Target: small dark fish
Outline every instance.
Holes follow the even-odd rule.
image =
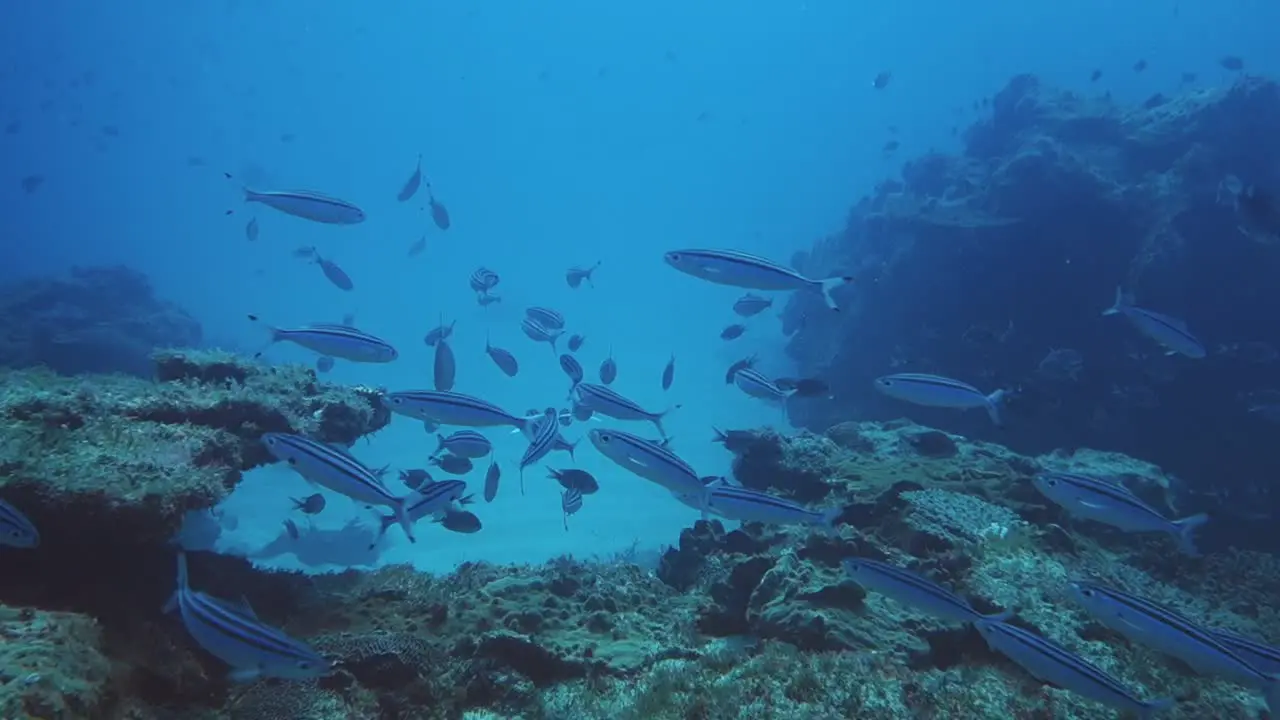
[[[485,293],[495,288],[501,281],[499,274],[485,267],[480,267],[473,272],[469,279],[469,284],[472,290],[477,293]]]
[[[601,382],[605,385],[609,385],[613,383],[617,376],[618,368],[611,354],[602,363],[599,369],[599,377]]]
[[[567,518],[576,513],[582,508],[583,500],[582,493],[575,490],[565,490],[562,494],[562,508],[565,530],[568,531]]]
[[[509,377],[515,377],[519,370],[518,362],[510,351],[491,345],[487,338],[485,351],[502,372]]]
[[[591,473],[584,470],[576,469],[559,470],[552,468],[547,468],[550,473],[548,477],[555,480],[565,489],[575,490],[584,495],[593,494],[599,490],[598,482]]]
[[[882,71],[875,76],[872,84],[873,88],[878,90],[883,89],[889,85],[892,76],[890,71]]]
[[[882,152],[886,154],[890,154],[894,152],[900,148],[900,142],[897,140],[891,140],[882,145]]]
[[[314,259],[316,254],[316,250],[314,246],[302,246],[295,249],[292,253],[292,257],[299,259]]]
[[[1135,63],[1133,67],[1133,71],[1139,73],[1143,72],[1148,66],[1147,62],[1143,59],[1141,59]]]
[[[45,178],[40,175],[30,175],[23,178],[21,182],[21,186],[26,194],[32,194],[45,182]]]
[[[1101,78],[1103,73],[1100,69],[1096,69],[1091,72],[1090,78],[1090,82],[1097,82]]]
[[[736,362],[727,370],[725,382],[728,384],[734,384],[734,379],[738,372],[745,369],[753,368],[758,357],[753,355]]]
[[[302,499],[294,498],[292,499],[295,505],[294,509],[310,515],[316,514],[322,511],[326,505],[326,501],[323,495],[318,492]]]
[[[1219,63],[1224,69],[1232,71],[1241,71],[1244,67],[1244,62],[1239,56],[1226,55],[1219,60]]]
[[[418,490],[425,485],[432,483],[433,479],[427,470],[423,469],[400,470],[399,478],[403,484],[411,490]]]
[[[328,373],[333,369],[335,362],[334,358],[327,356],[322,356],[316,360],[316,368],[319,373]]]
[[[486,502],[492,502],[496,496],[498,491],[501,471],[497,462],[493,461],[486,472],[483,495]]]
[[[455,475],[464,475],[470,472],[473,468],[472,460],[468,458],[451,454],[446,454],[441,456],[435,457],[430,459],[431,463],[439,467],[447,473]]]
[[[286,531],[290,538],[294,540],[299,540],[300,534],[297,526],[290,518],[283,521]]]
[[[829,391],[829,385],[824,381],[817,378],[784,378],[774,379],[774,385],[784,391],[794,391],[794,396],[808,397],[825,396]]]
[[[245,235],[248,240],[252,242],[257,240],[259,236],[259,227],[256,217],[249,220],[245,227]]]
[[[344,291],[351,291],[353,288],[353,282],[347,273],[340,268],[337,264],[321,256],[317,253],[314,253],[315,262],[320,266],[326,278],[335,286]]]
[[[575,404],[572,410],[572,414],[574,419],[580,422],[587,422],[591,420],[594,412],[590,407],[580,404]]]
[[[408,257],[415,257],[421,254],[425,250],[427,239],[426,235],[424,233],[417,241],[412,244],[408,250]]]
[[[571,380],[572,384],[571,390],[575,387],[583,380],[584,376],[583,368],[574,356],[569,354],[562,354],[559,358],[560,367]]]
[[[579,334],[573,334],[568,341],[568,349],[572,352],[576,352],[580,350],[585,340],[583,336]]]
[[[420,187],[422,178],[421,165],[421,155],[419,154],[415,170],[410,177],[406,180],[397,196],[398,201],[403,202],[407,201],[413,197]]]
[[[727,327],[720,333],[720,337],[725,340],[731,340],[739,338],[744,334],[746,327],[741,324],[734,324]]]
[[[447,341],[442,339],[435,345],[434,369],[433,376],[436,391],[451,391],[454,387],[456,375],[456,362],[454,354]]]
[[[102,134],[111,137],[119,137],[120,131],[118,127],[113,125],[103,125],[101,129]]]
[[[501,302],[501,297],[487,292],[478,295],[477,300],[478,304],[483,307],[487,307],[492,304]]]
[[[482,527],[481,522],[477,516],[468,511],[450,509],[446,511],[444,517],[438,521],[445,529],[462,534],[471,534],[479,531]]]
[[[732,452],[739,453],[744,452],[750,448],[752,444],[756,442],[757,438],[755,432],[744,430],[736,430],[722,431],[713,428],[715,435],[713,441],[723,445]]]
[[[424,336],[424,343],[429,346],[434,347],[440,342],[448,339],[451,335],[456,324],[456,318],[450,325],[446,326],[443,323],[443,317],[441,316],[439,325]]]
[[[427,188],[429,195],[429,203],[431,215],[434,223],[440,230],[448,230],[451,226],[451,221],[449,213],[446,207],[437,201],[433,193],[430,185],[428,183]]]
[[[585,268],[576,266],[569,269],[566,273],[566,281],[570,288],[575,289],[579,288],[584,280],[592,287],[594,287],[592,276],[595,270],[599,268],[600,263],[599,261],[588,268]]]
[[[668,363],[665,367],[662,376],[662,387],[664,391],[669,390],[673,382],[675,369],[675,357],[673,354]]]

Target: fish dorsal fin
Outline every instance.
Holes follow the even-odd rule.
[[[239,601],[230,601],[218,598],[201,592],[205,600],[228,612],[244,619],[259,622],[256,614],[243,595]]]

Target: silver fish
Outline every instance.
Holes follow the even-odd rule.
[[[34,524],[19,510],[7,502],[0,500],[0,545],[17,548],[26,549],[36,548],[40,543],[40,535]]]
[[[406,180],[397,196],[397,200],[401,202],[407,201],[415,195],[420,186],[422,178],[421,163],[421,154],[419,154],[415,170],[410,177]]]
[[[661,435],[666,436],[661,420],[673,410],[678,409],[681,405],[675,405],[663,412],[649,412],[636,403],[603,385],[588,383],[579,383],[573,392],[577,400],[577,404],[583,405],[602,415],[620,420],[648,421],[653,423]]]
[[[536,321],[538,324],[547,329],[553,331],[563,330],[565,326],[565,321],[562,315],[554,310],[542,307],[531,307],[526,310],[526,316]]]
[[[496,497],[499,487],[501,472],[498,463],[494,459],[486,472],[483,496],[486,502],[492,502]]]
[[[467,427],[488,427],[509,425],[523,430],[526,421],[513,415],[493,404],[479,398],[451,391],[411,390],[388,393],[384,398],[384,403],[393,412],[421,420],[431,420],[443,425],[455,425]]]
[[[957,409],[984,408],[995,425],[1002,427],[1001,406],[1004,396],[1004,390],[997,390],[989,395],[966,383],[937,375],[916,373],[903,373],[878,377],[874,382],[875,388],[887,396],[910,403],[924,406]]]
[[[583,502],[583,496],[579,491],[572,489],[567,489],[562,492],[561,498],[564,527],[567,532],[568,528],[567,518],[576,513],[582,508]]]
[[[456,362],[454,354],[448,342],[442,339],[436,344],[434,360],[433,377],[436,390],[449,391],[454,387],[456,372]]]
[[[733,306],[733,311],[738,315],[742,317],[751,317],[756,315],[771,307],[773,303],[772,298],[765,298],[751,293],[747,293],[738,299]]]
[[[588,431],[588,438],[597,450],[624,469],[682,496],[700,496],[705,490],[699,475],[684,461],[669,450],[654,442],[626,432],[610,429],[596,428]]]
[[[473,430],[459,430],[448,436],[438,435],[438,446],[434,454],[445,452],[469,458],[479,458],[489,455],[493,450],[491,442],[483,435]]]
[[[1122,314],[1139,331],[1166,349],[1171,354],[1180,354],[1193,359],[1203,359],[1206,355],[1206,348],[1188,329],[1184,321],[1167,315],[1134,306],[1131,298],[1118,286],[1113,306],[1102,312],[1103,316]]]
[[[558,355],[556,348],[556,343],[562,331],[554,331],[547,328],[537,321],[530,317],[525,317],[521,325],[522,330],[528,337],[536,342],[545,342],[549,343],[554,354]]]
[[[750,367],[746,367],[737,371],[733,377],[734,384],[745,393],[754,398],[777,402],[783,402],[792,395],[794,391],[784,391],[762,374]]]
[[[797,503],[759,491],[725,485],[718,485],[709,489],[704,497],[705,510],[728,519],[743,522],[759,522],[767,524],[813,524],[832,528],[844,509],[837,507],[822,511],[813,511]]]
[[[1230,650],[1238,655],[1251,665],[1267,675],[1280,675],[1280,649],[1239,634],[1223,630],[1209,629],[1213,638]]]
[[[1177,520],[1169,520],[1122,485],[1108,481],[1070,473],[1048,472],[1037,475],[1033,480],[1034,486],[1046,497],[1075,517],[1097,521],[1128,532],[1161,532],[1171,535],[1178,543],[1180,551],[1189,555],[1199,555],[1191,534],[1210,519],[1204,513]]]
[[[282,433],[265,433],[261,439],[270,454],[278,460],[286,462],[290,468],[309,481],[360,502],[372,505],[383,505],[391,508],[411,542],[416,541],[406,510],[406,498],[394,495],[383,483],[379,476],[347,452],[302,436]]]
[[[232,667],[231,680],[242,682],[264,677],[298,680],[310,680],[327,674],[331,668],[331,663],[306,644],[290,637],[281,631],[262,623],[245,603],[233,604],[189,589],[186,553],[179,553],[177,563],[177,588],[164,608],[165,613],[177,610],[187,631],[202,648]]]
[[[952,592],[916,573],[890,563],[860,557],[847,559],[842,563],[846,573],[860,586],[887,596],[902,604],[911,606],[921,611],[942,619],[959,623],[968,623],[983,620],[999,621],[1012,617],[1011,611],[986,617],[974,610],[969,602]]]
[[[585,268],[576,266],[569,269],[566,274],[566,281],[570,288],[575,289],[579,288],[584,280],[590,285],[594,287],[592,276],[595,270],[600,266],[600,262],[597,262],[588,268]]]
[[[851,281],[853,277],[839,276],[821,280],[811,279],[793,270],[761,257],[731,250],[685,249],[665,253],[664,260],[672,267],[682,272],[714,283],[764,291],[787,291],[805,289],[815,289],[821,292],[828,306],[834,310],[839,310],[832,293],[835,289]]]
[[[664,369],[661,382],[664,391],[669,390],[673,382],[675,369],[675,357],[673,354]]]
[[[280,211],[301,218],[327,224],[357,224],[365,221],[365,214],[360,208],[349,202],[310,191],[279,191],[261,192],[244,188],[245,201],[261,203]]]
[[[492,345],[487,338],[485,351],[502,372],[509,377],[514,377],[518,374],[519,368],[518,362],[512,353],[504,349]]]
[[[394,361],[398,356],[397,350],[384,340],[347,326],[322,324],[318,324],[292,329],[284,329],[267,326],[271,334],[270,344],[278,342],[290,342],[323,355],[355,362],[382,363]],[[250,321],[261,322],[257,316],[248,315]]]

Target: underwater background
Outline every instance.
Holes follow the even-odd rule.
[[[0,202],[4,209],[0,295],[0,718],[1264,718],[1280,699],[1276,478],[1280,473],[1280,284],[1280,57],[1271,46],[1280,9],[1257,0],[1047,4],[679,3],[93,3],[56,0],[0,7]]]

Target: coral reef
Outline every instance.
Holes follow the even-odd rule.
[[[200,324],[176,305],[156,298],[147,276],[126,266],[73,268],[68,278],[38,278],[0,287],[0,367],[21,368],[44,366],[64,375],[120,372],[148,378],[152,370],[151,353],[159,347],[199,347],[202,335]]]
[[[1182,493],[1219,515],[1233,515],[1235,530],[1210,529],[1209,546],[1280,547],[1280,539],[1253,520],[1280,512],[1275,500],[1250,488],[1252,478],[1280,474],[1280,457],[1265,440],[1276,432],[1270,405],[1248,400],[1271,395],[1280,331],[1251,321],[1257,308],[1280,305],[1280,290],[1273,280],[1275,238],[1254,230],[1238,199],[1244,188],[1280,189],[1280,143],[1268,128],[1280,120],[1280,86],[1263,78],[1241,77],[1234,85],[1157,98],[1136,107],[1056,89],[1026,75],[1016,77],[991,98],[989,111],[964,133],[964,153],[932,153],[907,162],[897,180],[886,181],[853,208],[842,231],[821,241],[799,259],[811,277],[849,270],[870,281],[847,286],[840,315],[822,314],[817,296],[794,294],[783,314],[789,352],[803,375],[827,378],[837,400],[791,402],[791,420],[818,431],[848,419],[886,419],[905,415],[966,436],[999,441],[1029,455],[1060,447],[1097,447],[1151,459],[1184,479]],[[995,429],[982,414],[907,407],[873,391],[872,378],[900,371],[933,372],[1009,393],[1007,429]],[[1212,349],[1210,358],[1192,363],[1166,358],[1150,342],[1099,316],[1119,286],[1135,294],[1139,304],[1179,317]],[[1223,477],[1219,447],[1226,437],[1237,472]]]

